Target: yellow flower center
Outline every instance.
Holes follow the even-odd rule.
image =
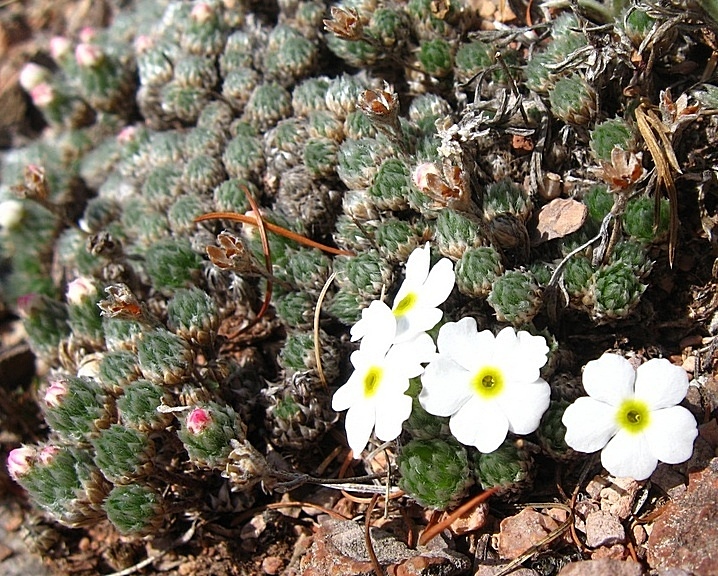
[[[417,296],[415,292],[410,292],[403,297],[396,305],[393,310],[393,314],[397,317],[403,316],[415,306],[417,300]]]
[[[364,394],[366,398],[370,398],[375,395],[378,390],[380,384],[383,376],[383,369],[376,366],[371,366],[365,374],[363,382],[364,388]]]
[[[471,384],[476,393],[486,399],[491,399],[500,395],[503,390],[505,381],[504,376],[501,370],[494,366],[484,366],[476,373],[472,379]]]
[[[650,411],[647,405],[643,402],[634,399],[630,399],[624,401],[619,407],[616,413],[616,422],[621,428],[630,433],[635,434],[642,432],[647,428],[650,422]]]

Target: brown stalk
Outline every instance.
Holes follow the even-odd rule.
[[[371,520],[371,515],[378,499],[380,495],[374,495],[370,502],[366,512],[365,523],[365,531],[364,531],[366,547],[371,561],[372,566],[376,576],[384,576],[384,572],[379,562],[373,547],[370,534]]]
[[[501,486],[494,486],[475,496],[453,511],[450,515],[442,521],[434,525],[427,528],[420,537],[419,541],[419,545],[424,545],[453,523],[456,519],[473,509],[479,504],[485,501],[501,489]]]
[[[268,221],[263,221],[264,227],[268,230],[279,235],[297,242],[302,245],[318,249],[328,253],[337,255],[354,256],[353,252],[348,251],[335,248],[321,244],[285,228]],[[211,212],[198,217],[193,221],[198,222],[216,219],[222,219],[235,221],[255,226],[258,226],[257,219],[246,215],[230,212]]]
[[[259,207],[252,195],[246,187],[242,188],[249,202],[255,217],[255,222],[260,234],[267,272],[270,276],[273,270],[272,266],[271,253],[265,226],[266,226],[261,214]],[[255,323],[263,317],[269,307],[273,290],[273,282],[267,277],[267,287],[262,305],[253,323]]]
[[[680,173],[680,168],[671,143],[665,133],[666,127],[652,111],[647,109],[646,104],[642,104],[635,110],[635,114],[637,126],[652,157],[655,165],[659,183],[663,185],[669,200],[670,210],[669,249],[669,265],[673,266],[678,233],[678,217],[677,194],[672,169]],[[657,214],[660,199],[656,194]]]

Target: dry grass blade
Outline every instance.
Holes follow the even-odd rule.
[[[335,271],[331,274],[325,283],[319,295],[314,315],[313,331],[315,360],[317,365],[317,371],[321,382],[325,389],[327,386],[327,381],[323,370],[321,358],[321,344],[319,330],[319,321],[321,312],[321,308],[323,301],[330,286],[336,276]]]
[[[305,246],[318,249],[324,252],[336,255],[354,256],[353,252],[327,246],[268,221],[263,221],[264,227],[268,230]],[[220,219],[231,220],[255,226],[258,226],[256,218],[232,212],[211,212],[195,218],[195,222]]]
[[[258,206],[255,200],[247,188],[243,186],[243,190],[252,208],[256,223],[260,236],[265,260],[265,264],[268,274],[272,275],[272,264],[271,253],[264,221]],[[273,290],[273,282],[267,278],[267,286],[261,308],[256,317],[254,323],[263,317],[269,307]]]
[[[365,526],[365,542],[372,566],[376,576],[384,576],[384,572],[378,560],[372,544],[370,531],[371,525],[371,515],[376,505],[379,496],[378,494],[373,496],[366,511]]]
[[[659,183],[663,185],[669,200],[670,210],[669,245],[669,265],[673,267],[678,231],[678,217],[677,194],[673,177],[672,170],[681,172],[670,141],[666,135],[666,127],[651,110],[646,110],[645,104],[638,107],[635,112],[637,126],[652,157],[655,165]],[[660,197],[656,193],[656,204],[660,203]]]
[[[440,533],[458,518],[478,505],[486,500],[501,489],[501,486],[495,486],[479,494],[472,498],[452,512],[446,519],[434,525],[427,528],[420,537],[419,544],[424,545]]]

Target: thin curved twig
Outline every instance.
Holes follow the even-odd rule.
[[[336,255],[355,256],[353,252],[331,247],[312,240],[285,228],[268,221],[262,221],[267,230],[294,241],[305,246],[315,248],[327,253]],[[241,214],[230,212],[211,212],[195,218],[194,222],[200,222],[209,220],[220,219],[230,220],[256,226],[258,225],[255,218]]]
[[[475,496],[453,511],[447,518],[433,526],[427,528],[422,534],[419,540],[419,545],[424,545],[440,533],[462,515],[476,507],[479,504],[485,501],[501,489],[501,486],[494,486]]]

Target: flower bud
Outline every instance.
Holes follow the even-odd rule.
[[[207,22],[213,17],[214,13],[212,7],[207,3],[202,2],[197,4],[193,7],[191,11],[190,16],[194,21],[200,24],[203,24]]]
[[[197,435],[204,431],[212,422],[212,417],[208,410],[201,408],[195,408],[189,414],[186,421],[186,427],[191,433]]]
[[[75,49],[75,58],[78,64],[83,67],[95,67],[104,59],[104,55],[101,49],[97,45],[86,43],[80,43]]]
[[[50,84],[43,82],[34,87],[30,92],[31,99],[34,105],[41,108],[50,105],[55,99],[55,92],[53,88]]]
[[[25,214],[24,206],[21,201],[13,199],[0,202],[0,229],[10,230],[17,227],[22,220]]]
[[[65,58],[70,53],[72,44],[68,38],[61,36],[55,36],[50,41],[50,52],[52,57],[55,61],[59,61]]]
[[[78,36],[80,43],[89,43],[93,41],[97,36],[97,32],[96,28],[90,26],[86,26],[81,29]]]
[[[25,446],[11,450],[7,458],[7,469],[9,474],[12,479],[17,481],[18,477],[25,475],[30,469],[32,461],[36,454],[36,450],[30,447]]]
[[[19,84],[26,92],[30,92],[37,86],[42,83],[47,81],[49,77],[49,71],[47,68],[31,62],[25,65],[22,69],[19,76]]]
[[[79,277],[68,284],[66,292],[66,299],[69,305],[81,305],[85,299],[95,297],[98,293],[97,288],[92,280],[87,277]]]
[[[52,445],[44,445],[37,454],[37,458],[38,462],[45,466],[49,465],[57,454],[60,452],[60,448],[56,446]]]
[[[55,408],[60,407],[63,397],[68,393],[67,382],[64,378],[58,378],[51,381],[45,392],[44,399],[45,403],[50,407]]]

